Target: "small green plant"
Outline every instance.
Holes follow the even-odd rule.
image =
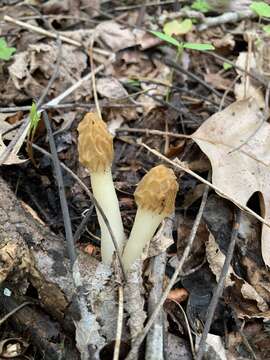
[[[30,111],[29,117],[30,121],[29,135],[30,133],[34,135],[35,132],[37,128],[38,124],[40,120],[40,113],[38,113],[38,111],[36,103],[33,101]]]
[[[16,50],[16,48],[12,47],[8,47],[8,46],[4,38],[0,38],[0,59],[2,60],[9,61],[12,55]]]
[[[263,30],[268,34],[270,34],[270,25],[265,25],[264,27],[263,25]]]
[[[256,2],[255,1],[251,3],[250,8],[253,11],[260,17],[264,17],[269,18],[270,16],[270,6],[266,3],[262,1]]]
[[[191,8],[198,11],[203,13],[207,12],[211,10],[211,6],[204,0],[197,0],[192,3]]]
[[[226,71],[232,68],[233,66],[233,65],[226,62],[224,62],[223,65],[223,69]]]
[[[30,121],[29,128],[27,136],[27,147],[26,145],[27,152],[29,156],[33,163],[34,165],[35,163],[35,161],[33,155],[33,151],[32,144],[34,139],[35,133],[39,123],[41,117],[39,112],[38,111],[36,103],[33,100],[32,105],[30,110],[29,119]]]
[[[186,19],[182,21],[180,21],[174,20],[165,24],[163,28],[163,30],[165,34],[170,36],[175,35],[182,35],[188,33],[192,28],[192,22],[190,19]]]
[[[176,39],[173,37],[164,33],[156,31],[151,31],[151,33],[159,38],[164,41],[177,47],[179,53],[180,52],[184,49],[188,49],[200,51],[215,50],[214,46],[211,44],[193,43],[185,42],[181,42]]]

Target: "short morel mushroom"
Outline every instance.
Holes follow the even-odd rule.
[[[122,251],[123,244],[125,236],[117,197],[112,178],[111,167],[114,155],[113,142],[112,135],[109,133],[105,123],[96,113],[87,113],[84,118],[80,123],[78,127],[79,136],[78,141],[79,161],[90,171],[90,176],[93,195],[105,214],[114,235],[120,251]],[[115,248],[107,227],[98,209],[96,209],[99,223],[101,230],[101,251],[102,261],[110,266]]]
[[[122,258],[125,271],[129,270],[134,261],[140,258],[144,248],[151,239],[162,220],[173,212],[175,205],[175,199],[179,187],[174,172],[163,165],[158,165],[150,170],[139,183],[134,194],[135,200],[138,207],[135,219],[130,236],[124,249],[123,258]]]

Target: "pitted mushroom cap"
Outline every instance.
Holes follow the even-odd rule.
[[[83,119],[80,123],[78,127],[79,136],[78,139],[78,143],[79,161],[91,172],[100,172],[104,171],[111,166],[114,155],[113,144],[113,137],[109,132],[107,128],[106,123],[95,113],[90,112],[85,115]]]
[[[163,165],[158,165],[150,170],[142,179],[139,183],[135,192],[134,195],[137,205],[143,208],[154,212],[166,216],[172,213],[174,209],[175,205],[175,200],[177,192],[179,187],[174,172],[170,169]]]

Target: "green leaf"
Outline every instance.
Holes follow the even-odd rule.
[[[191,30],[193,25],[191,20],[190,19],[186,19],[180,22],[176,20],[171,21],[167,23],[164,25],[163,30],[165,34],[170,36],[175,35],[182,35],[187,33]]]
[[[203,12],[207,12],[211,10],[211,6],[204,0],[196,0],[196,2],[195,0],[191,6],[192,9],[199,11],[205,13]]]
[[[40,120],[40,113],[38,113],[37,108],[37,106],[35,102],[33,102],[31,107],[29,116],[30,122],[29,134],[31,132],[35,132],[37,127]]]
[[[228,70],[232,68],[234,66],[226,62],[223,63],[223,68],[224,70]]]
[[[183,45],[183,49],[184,48],[195,50],[202,51],[211,50],[215,50],[215,48],[212,44],[208,44],[192,43],[184,43]]]
[[[270,17],[270,6],[264,2],[252,2],[251,6],[250,4],[250,9],[254,11],[255,13],[261,17]]]
[[[174,38],[168,35],[167,35],[164,33],[156,31],[150,31],[151,33],[159,38],[164,41],[173,45],[177,47],[180,47],[181,45],[181,43]]]
[[[263,29],[266,33],[270,34],[270,25],[265,25],[264,27],[263,25]]]
[[[12,47],[8,47],[6,42],[4,38],[0,38],[0,59],[5,60],[9,60],[14,52],[16,51],[16,48]]]

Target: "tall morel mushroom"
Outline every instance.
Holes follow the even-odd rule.
[[[138,207],[135,219],[130,236],[125,247],[122,259],[125,271],[129,270],[135,260],[139,259],[145,246],[152,238],[157,228],[164,218],[172,213],[174,209],[176,195],[179,187],[173,171],[163,165],[158,165],[150,170],[139,183],[134,194],[135,200]]]
[[[113,139],[111,135],[108,131],[105,122],[95,113],[87,113],[84,118],[80,123],[78,127],[79,136],[78,141],[79,161],[89,170],[93,194],[109,222],[120,251],[122,250],[125,235],[124,231],[117,197],[112,178],[111,167],[114,155],[113,143]],[[114,252],[114,245],[107,227],[98,209],[96,209],[101,231],[101,249],[102,261],[106,264],[110,265],[112,260],[112,256]]]

